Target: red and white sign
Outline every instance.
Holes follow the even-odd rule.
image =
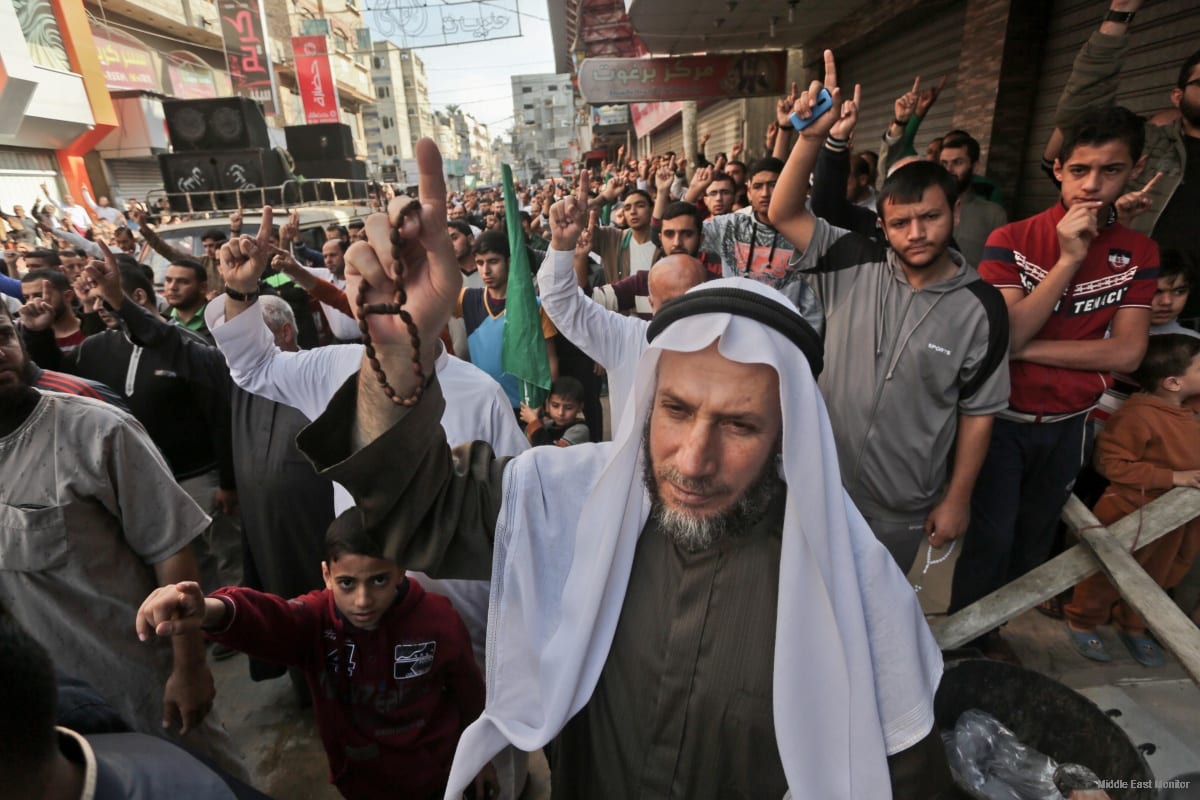
[[[325,36],[301,36],[292,38],[297,82],[301,97],[306,124],[336,123],[340,121],[337,91],[332,72]]]

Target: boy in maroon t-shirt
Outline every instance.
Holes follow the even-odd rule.
[[[1123,194],[1127,180],[1143,168],[1144,122],[1127,109],[1116,107],[1087,112],[1064,137],[1061,153],[1053,168],[1062,188],[1059,203],[1036,216],[996,229],[988,239],[978,272],[1004,295],[1009,312],[1011,389],[1009,409],[998,413],[987,455],[972,496],[971,519],[954,577],[951,611],[961,609],[1042,563],[1051,552],[1057,521],[1081,466],[1087,413],[1112,381],[1111,372],[1129,372],[1138,366],[1145,351],[1159,259],[1154,241],[1117,223],[1113,203]]]
[[[334,521],[326,536],[326,560],[321,566],[327,588],[289,600],[241,587],[223,587],[206,598],[194,581],[165,586],[154,591],[139,608],[136,624],[139,638],[177,635],[200,627],[211,638],[264,661],[298,667],[305,675],[311,691],[316,722],[330,764],[331,780],[348,800],[398,799],[431,800],[443,795],[460,733],[484,710],[484,688],[466,628],[446,598],[427,592],[383,554],[362,528],[359,511],[352,509]],[[477,779],[477,797],[485,796],[483,783],[498,787],[490,764]]]

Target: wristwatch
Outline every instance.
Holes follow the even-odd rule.
[[[258,291],[247,293],[242,293],[235,290],[227,285],[225,288],[225,294],[235,301],[250,303],[256,301],[260,294]]]
[[[1135,16],[1135,12],[1120,11],[1109,9],[1106,14],[1103,21],[1121,24],[1130,24]]]

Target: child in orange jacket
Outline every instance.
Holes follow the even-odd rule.
[[[1108,526],[1176,486],[1200,487],[1200,420],[1188,401],[1200,396],[1200,339],[1180,334],[1151,336],[1145,356],[1133,377],[1143,391],[1130,397],[1108,423],[1097,439],[1093,465],[1111,484],[1093,510],[1100,522]],[[1074,649],[1092,661],[1111,660],[1096,632],[1096,627],[1113,619],[1118,626],[1120,638],[1137,661],[1146,666],[1160,666],[1164,660],[1160,647],[1147,634],[1145,621],[1124,602],[1102,571],[1076,584],[1071,602],[1063,608]],[[1134,558],[1162,588],[1172,588],[1184,577],[1200,549],[1200,520],[1194,520],[1134,552]]]

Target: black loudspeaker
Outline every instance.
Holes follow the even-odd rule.
[[[308,201],[320,201],[327,202],[336,200],[363,199],[367,198],[367,170],[365,161],[344,158],[315,161],[296,160],[295,173],[305,178],[306,182],[300,184],[303,200]],[[319,183],[320,178],[343,179],[354,182],[348,184],[332,183]]]
[[[218,189],[218,184],[214,164],[205,153],[177,153],[159,155],[160,167],[166,192],[170,195],[182,193],[206,193]],[[192,198],[191,210],[200,211],[213,210],[213,204],[207,195],[195,194]],[[170,207],[172,211],[185,212],[189,210],[186,197],[170,196]]]
[[[353,138],[350,127],[342,123],[326,123],[300,126],[289,126],[284,128],[287,148],[294,160],[301,161],[316,161],[330,159],[351,159],[355,157]]]
[[[181,192],[202,193],[215,192],[216,209],[232,209],[240,207],[257,208],[264,204],[278,204],[282,202],[295,202],[299,190],[288,191],[290,197],[285,199],[278,187],[263,193],[259,188],[280,186],[291,177],[279,154],[273,150],[243,149],[160,155],[160,163],[167,192],[172,194]],[[213,210],[213,196],[208,194],[192,194],[190,210],[199,211]],[[172,211],[188,212],[188,197],[170,197]]]
[[[240,149],[257,148],[271,148],[266,122],[261,106],[256,102],[244,97],[226,97],[211,99],[189,100],[163,100],[163,107],[170,141],[175,152],[209,151],[230,148]]]
[[[249,149],[241,150],[218,151],[208,154],[212,159],[219,189],[228,190],[253,190],[262,187],[276,187],[282,184],[286,178],[278,154],[269,150]]]

